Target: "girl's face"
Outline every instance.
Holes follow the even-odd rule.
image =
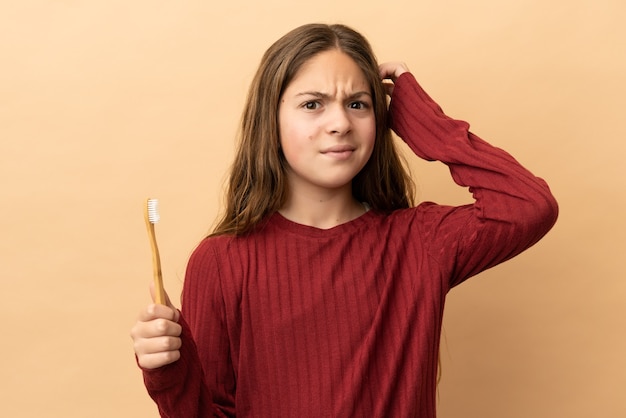
[[[291,191],[316,189],[329,191],[333,189],[351,188],[351,181],[367,162],[371,155],[374,145],[376,133],[376,124],[370,87],[362,71],[349,56],[337,50],[330,50],[318,54],[302,65],[282,95],[279,107],[279,130],[281,147],[289,167],[287,173]]]

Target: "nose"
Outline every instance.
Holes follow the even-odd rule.
[[[344,106],[338,105],[332,107],[328,109],[327,129],[330,134],[337,135],[344,135],[350,132],[351,128],[351,120],[347,110]]]

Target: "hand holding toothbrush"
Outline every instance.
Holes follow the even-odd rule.
[[[181,336],[182,328],[178,323],[180,316],[180,312],[172,304],[163,287],[160,259],[155,232],[155,225],[160,219],[157,199],[147,199],[144,214],[152,251],[153,269],[154,280],[150,288],[153,303],[140,312],[138,320],[131,332],[131,336],[134,342],[134,349],[139,365],[146,369],[154,369],[176,361],[180,358]]]
[[[180,357],[181,337],[182,327],[178,323],[180,316],[179,310],[174,307],[166,293],[165,294],[165,304],[152,303],[140,312],[139,317],[130,334],[134,342],[134,349],[139,365],[145,369],[155,369],[177,361]],[[151,285],[151,293],[153,302],[155,302],[155,296],[154,285]]]

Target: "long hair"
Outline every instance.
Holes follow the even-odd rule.
[[[394,145],[387,118],[387,100],[375,56],[367,40],[359,33],[344,25],[309,24],[294,29],[275,42],[265,53],[250,87],[242,117],[235,159],[231,169],[225,199],[225,211],[211,235],[233,234],[241,235],[250,231],[268,215],[280,209],[284,204],[288,195],[287,163],[279,145],[278,109],[283,92],[304,63],[321,52],[336,49],[350,56],[360,68],[368,81],[373,100],[376,126],[376,136],[372,155],[364,167],[352,180],[352,191],[356,200],[368,203],[373,210],[388,211],[413,206],[413,184]]]

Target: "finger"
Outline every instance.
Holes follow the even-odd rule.
[[[164,319],[157,319],[149,323],[152,327],[154,331],[154,335],[158,335],[178,337],[182,334],[182,326],[176,322],[170,320]]]
[[[183,344],[180,337],[163,336],[161,337],[137,339],[134,343],[134,349],[136,354],[141,355],[154,354],[162,352],[175,351],[180,349]]]
[[[394,72],[394,68],[392,64],[393,63],[387,62],[379,65],[379,73],[382,80],[389,79],[391,78]]]
[[[394,81],[402,74],[409,71],[408,67],[405,63],[401,62],[387,62],[379,65],[379,72],[382,79],[390,79]]]
[[[146,369],[155,369],[172,363],[180,359],[180,351],[177,350],[173,351],[163,352],[138,356],[138,362],[140,366]]]
[[[162,319],[170,321],[174,323],[178,322],[180,317],[180,313],[177,309],[173,309],[167,306],[158,304],[150,304],[138,314],[138,321],[143,322],[147,322],[159,319]]]
[[[151,353],[159,351],[166,351],[180,348],[181,341],[180,337],[182,332],[182,327],[178,324],[172,322],[158,323],[165,320],[157,320],[149,322],[137,322],[131,330],[130,335],[133,341],[136,354]]]

